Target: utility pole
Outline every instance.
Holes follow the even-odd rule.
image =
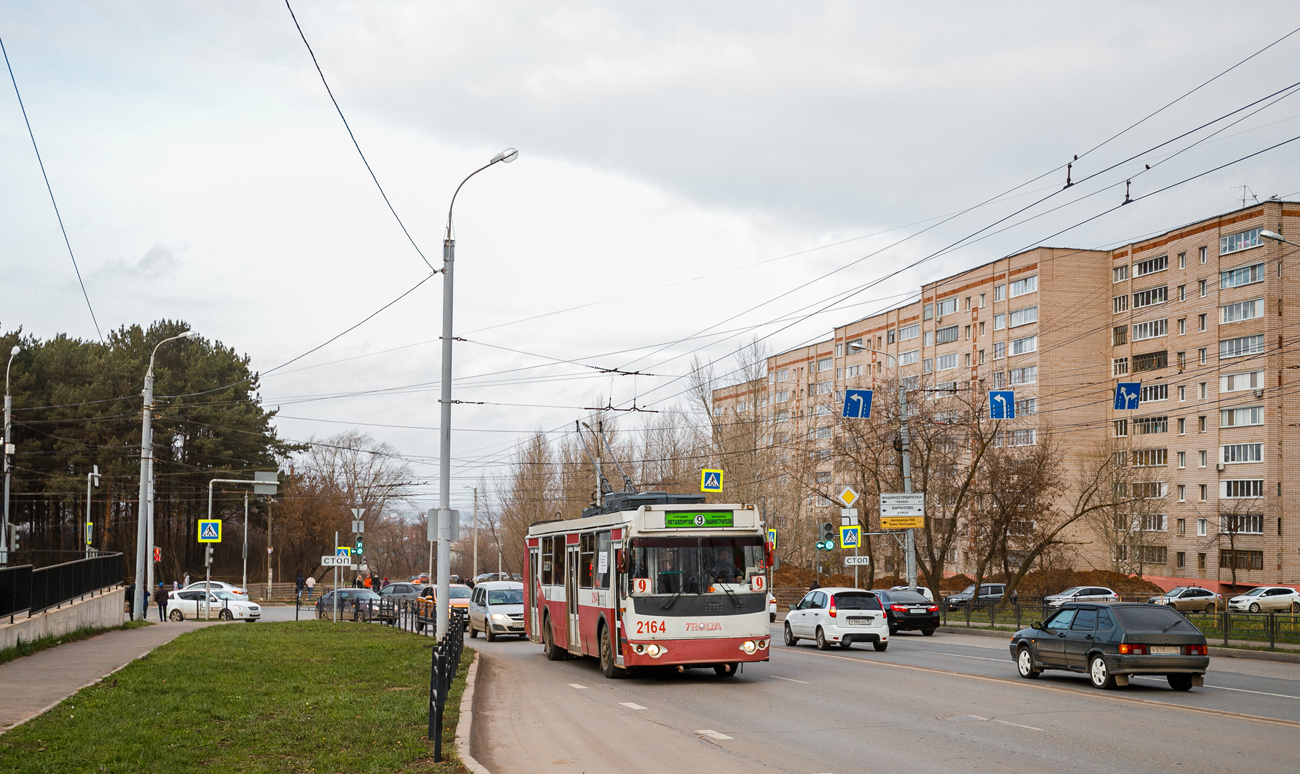
[[[9,374],[13,359],[20,351],[20,346],[13,345],[7,364],[5,375],[5,391],[3,409],[3,437],[0,441],[0,454],[3,458],[3,519],[0,523],[0,566],[8,565],[9,527],[9,514],[11,466],[10,458],[13,452],[11,420],[12,402],[9,385]]]
[[[908,412],[906,394],[906,384],[900,373],[897,377],[899,381],[900,429],[902,473],[905,493],[912,493],[912,483],[910,467],[910,442],[908,422]],[[915,549],[915,532],[914,528],[907,528],[905,536],[906,570],[909,589],[915,593],[917,579]]]
[[[267,584],[266,599],[270,600],[272,592],[272,557],[273,549],[271,541],[272,515],[272,501],[268,499],[267,504]]]
[[[88,559],[91,555],[91,542],[92,538],[91,525],[91,515],[92,483],[97,487],[100,478],[97,465],[93,465],[93,472],[87,474],[87,487],[86,510],[83,539],[86,547],[85,553]]]
[[[248,495],[246,491],[243,496],[244,515],[243,536],[243,564],[241,584],[241,588],[247,589],[248,539],[248,519],[249,515],[248,502]]]
[[[478,561],[478,549],[477,532],[478,528],[477,509],[477,488],[476,485],[473,489],[474,500],[473,505],[473,518],[474,522],[473,537],[473,572],[470,579],[477,578],[479,566]]]

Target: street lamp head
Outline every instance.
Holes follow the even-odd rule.
[[[850,350],[866,350],[867,348],[863,345],[857,342],[850,342],[848,346]]]
[[[507,148],[492,158],[491,163],[495,163],[500,162],[509,163],[514,161],[518,157],[519,153],[515,148]]]
[[[191,331],[185,331],[179,334],[176,338],[185,339],[193,338],[196,335],[194,331],[190,330]]]
[[[1261,237],[1278,241],[1284,241],[1283,237],[1279,234],[1270,230],[1261,230],[1260,235]]]
[[[20,345],[14,345],[11,350],[10,354],[11,358],[17,355],[21,350]]]

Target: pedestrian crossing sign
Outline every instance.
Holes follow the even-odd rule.
[[[220,543],[222,539],[222,524],[221,520],[213,519],[200,519],[198,523],[198,542],[203,543]]]
[[[852,526],[840,526],[840,538],[841,548],[847,549],[852,548],[856,549],[860,546],[861,534],[861,526],[856,525]]]
[[[701,483],[700,488],[702,492],[721,492],[723,487],[723,471],[719,469],[703,469],[701,475]]]
[[[337,546],[335,556],[338,557],[350,558],[352,549],[348,546]]]

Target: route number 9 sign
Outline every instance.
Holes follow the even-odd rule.
[[[751,590],[754,592],[763,592],[766,588],[766,577],[762,574],[751,576],[750,580]]]
[[[632,581],[632,593],[637,594],[646,594],[650,593],[650,580],[646,578],[634,578]]]

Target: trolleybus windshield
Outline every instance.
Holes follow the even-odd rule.
[[[721,584],[745,584],[751,576],[765,572],[765,552],[761,536],[659,537],[636,538],[632,543],[629,577],[651,579],[652,594],[723,594],[729,592]]]

